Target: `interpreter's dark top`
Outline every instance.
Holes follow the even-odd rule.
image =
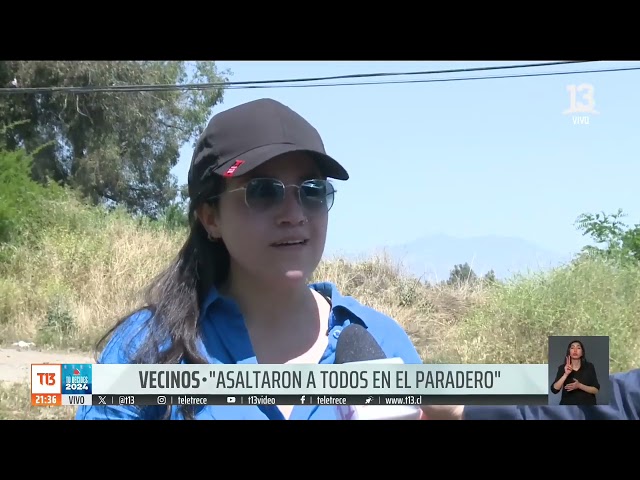
[[[578,370],[571,372],[565,381],[561,389],[562,391],[560,405],[597,405],[597,396],[580,389],[569,391],[563,387],[573,382],[575,378],[584,385],[596,387],[599,391],[600,387],[594,365],[588,362],[584,362]],[[551,391],[556,395],[559,391],[552,386],[564,375],[564,363],[558,367],[555,380],[552,382]]]

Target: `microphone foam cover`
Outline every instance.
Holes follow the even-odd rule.
[[[337,342],[336,349],[335,364],[339,364],[377,360],[381,360],[387,358],[385,353],[372,335],[362,326],[358,324],[351,324],[342,330]]]

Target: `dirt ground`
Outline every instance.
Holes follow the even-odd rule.
[[[94,363],[94,359],[88,354],[87,354],[41,351],[15,348],[0,348],[0,382],[20,383],[25,382],[30,382],[30,364],[41,363]]]

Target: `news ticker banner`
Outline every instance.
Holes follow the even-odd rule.
[[[548,370],[546,364],[512,365],[481,364],[477,365],[408,365],[384,361],[331,365],[260,365],[254,364],[212,365],[49,364],[32,364],[31,383],[32,405],[43,406],[91,404],[96,405],[237,405],[284,404],[334,405],[345,404],[361,405],[374,404],[436,404],[499,405],[548,405]]]

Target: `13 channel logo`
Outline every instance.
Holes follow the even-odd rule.
[[[64,395],[88,395],[92,394],[92,364],[63,364],[62,369],[62,376],[63,380],[61,393]]]

